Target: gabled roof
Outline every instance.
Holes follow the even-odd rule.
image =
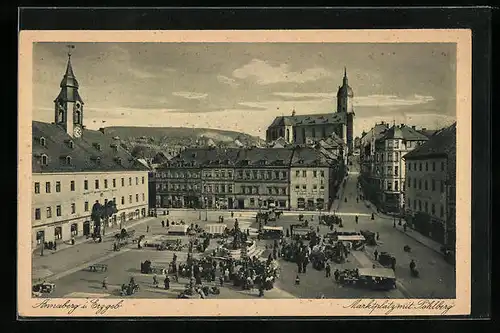
[[[364,143],[369,143],[374,138],[376,140],[383,136],[383,132],[387,130],[389,128],[389,124],[385,123],[381,123],[377,124],[361,138],[361,142]]]
[[[409,141],[425,141],[429,138],[411,127],[403,125],[400,126],[394,125],[384,132],[381,132],[381,137],[378,138],[377,141],[384,141],[388,139],[401,139]]]
[[[71,172],[98,171],[122,171],[129,170],[134,171],[147,170],[147,168],[136,160],[129,152],[121,147],[120,142],[104,135],[99,131],[84,129],[83,134],[81,138],[71,138],[64,129],[55,124],[33,121],[32,124],[33,151],[32,164],[32,173]],[[47,165],[42,165],[42,155],[47,156]],[[67,156],[71,157],[71,165],[64,163]],[[45,146],[41,145],[41,138],[45,139]],[[69,142],[73,142],[73,148],[70,147]]]
[[[259,166],[264,160],[266,166],[288,166],[290,162],[293,152],[293,148],[252,148],[248,149],[241,149],[238,155],[236,163],[237,166]]]
[[[291,161],[291,166],[299,167],[303,166],[314,167],[328,167],[334,162],[330,159],[318,149],[315,149],[311,147],[296,146],[294,150],[293,155]]]
[[[406,160],[427,158],[432,157],[443,156],[447,156],[449,157],[456,154],[456,122],[450,126],[440,131],[434,135],[426,142],[413,150],[404,156]]]
[[[322,124],[341,124],[346,123],[346,113],[327,113],[325,114],[296,115],[294,116],[284,116],[276,117],[272,124],[268,127],[275,127],[288,125],[297,126],[317,125]]]

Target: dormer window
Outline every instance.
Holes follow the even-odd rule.
[[[66,156],[65,159],[66,165],[71,165],[72,163],[72,158],[70,156]]]
[[[116,163],[121,165],[122,163],[122,159],[119,157],[115,157],[115,161]]]
[[[39,142],[40,140],[40,145],[45,147],[46,145],[46,139],[44,137],[40,137]]]
[[[45,166],[48,165],[48,156],[44,154],[42,154],[41,157],[41,165]]]
[[[93,145],[96,150],[101,151],[101,145],[98,143],[94,143]]]
[[[116,152],[118,149],[118,145],[116,144],[111,144],[110,147]]]
[[[65,142],[68,146],[69,148],[73,149],[74,147],[74,142],[71,140],[65,140]]]

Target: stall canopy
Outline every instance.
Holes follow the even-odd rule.
[[[359,276],[375,277],[386,278],[390,278],[394,279],[395,277],[394,271],[392,269],[384,268],[359,268]]]
[[[365,237],[361,235],[351,235],[347,236],[343,235],[339,235],[337,239],[339,241],[365,241]]]
[[[282,226],[278,226],[274,227],[270,226],[265,226],[261,229],[264,231],[279,231],[283,232],[283,230],[284,230]]]

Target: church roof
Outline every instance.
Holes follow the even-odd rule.
[[[343,113],[328,113],[324,114],[312,114],[306,115],[284,116],[276,117],[270,127],[274,127],[287,126],[289,125],[294,126],[301,126],[327,124],[342,124],[346,123],[346,115]]]
[[[129,152],[120,146],[120,142],[109,137],[98,131],[84,129],[82,137],[78,138],[73,138],[68,135],[64,129],[55,124],[33,121],[32,124],[32,136],[33,142],[32,155],[32,173],[72,172],[99,171],[144,171],[148,169],[136,160]],[[44,154],[47,158],[47,165],[42,165],[42,157]],[[71,163],[69,165],[65,159],[70,156]]]
[[[55,101],[64,101],[73,102],[78,101],[84,104],[82,99],[78,92],[79,85],[73,71],[71,62],[71,58],[69,55],[66,71],[61,81],[60,86],[61,89]]]
[[[352,88],[348,85],[348,81],[346,68],[344,68],[344,74],[343,81],[343,85],[339,87],[337,94],[337,97],[346,96],[353,98],[354,96]]]

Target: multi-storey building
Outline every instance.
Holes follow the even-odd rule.
[[[323,210],[328,209],[333,201],[332,195],[341,178],[336,178],[339,165],[336,161],[329,158],[327,154],[323,154],[320,150],[314,149],[307,147],[296,147],[290,165],[290,201],[292,206],[297,209],[316,210],[316,209]]]
[[[339,86],[337,96],[337,111],[333,113],[301,115],[295,115],[295,111],[291,116],[281,116],[276,118],[266,131],[266,141],[271,142],[283,137],[286,142],[296,144],[306,144],[309,140],[316,141],[329,137],[334,133],[342,139],[347,148],[347,155],[353,152],[354,111],[352,102],[353,98],[353,90],[349,85],[346,71],[345,70],[342,86]]]
[[[367,139],[367,133],[362,140],[364,140],[362,156],[360,156],[361,170],[361,181],[364,188],[365,196],[370,200],[376,204],[379,209],[387,213],[400,214],[404,213],[405,166],[403,156],[414,149],[429,139],[414,128],[403,124],[397,125],[387,128],[386,123],[375,125],[375,127]]]
[[[187,149],[178,156],[158,167],[155,173],[156,207],[190,207],[226,209],[257,209],[269,207],[271,203],[279,208],[286,209],[299,208],[298,199],[291,199],[292,191],[290,178],[292,165],[306,171],[306,193],[300,193],[304,198],[304,203],[310,198],[314,199],[314,209],[320,204],[323,208],[330,197],[335,197],[331,187],[339,184],[340,179],[336,179],[342,163],[336,160],[335,156],[322,148],[302,147],[297,146],[288,148],[241,148],[225,149],[209,148]],[[297,164],[300,159],[303,164]],[[330,165],[324,161],[331,161]],[[305,205],[300,204],[302,209]]]
[[[249,149],[241,149],[239,152],[235,170],[235,192],[236,208],[251,208],[268,207],[269,203],[274,203],[278,208],[289,209],[290,207],[289,175],[290,161],[294,151],[293,148],[251,148]]]
[[[90,217],[93,205],[97,202],[104,204],[112,199],[116,204],[118,213],[111,217],[108,227],[114,224],[125,226],[127,221],[146,216],[148,204],[148,170],[120,146],[120,142],[106,136],[100,131],[89,130],[85,128],[83,118],[84,114],[83,101],[78,92],[79,85],[76,79],[69,58],[66,71],[60,85],[61,90],[55,101],[55,123],[32,122],[33,153],[32,158],[32,239],[34,248],[44,241],[62,240],[66,241],[74,237],[87,235],[93,232],[93,224]]]
[[[451,126],[442,130],[434,135],[424,144],[404,156],[406,167],[406,179],[405,198],[406,218],[409,225],[423,234],[445,244],[454,245],[455,241],[455,195],[456,173],[456,123]]]

